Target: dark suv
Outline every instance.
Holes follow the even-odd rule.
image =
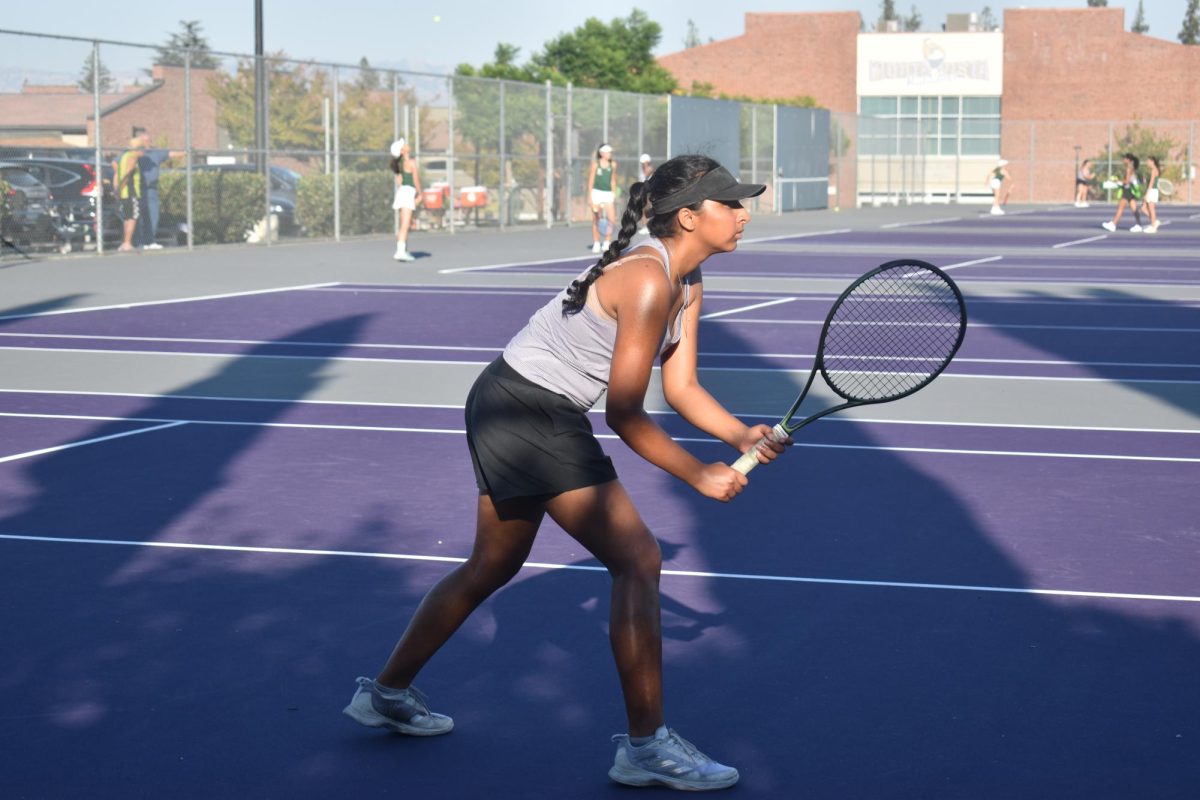
[[[47,187],[21,165],[0,160],[0,180],[7,184],[6,195],[8,212],[0,223],[0,234],[10,241],[28,246],[48,244],[64,247],[64,238],[56,218],[51,209],[50,193]],[[68,241],[65,250],[70,250]]]

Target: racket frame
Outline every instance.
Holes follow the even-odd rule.
[[[967,322],[966,304],[960,289],[945,271],[927,262],[914,259],[897,259],[883,264],[862,275],[843,291],[830,309],[821,330],[813,366],[801,392],[786,414],[772,429],[770,434],[762,438],[730,466],[745,475],[760,463],[757,454],[759,446],[769,441],[782,442],[794,433],[809,424],[828,415],[848,408],[894,401],[908,396],[925,387],[946,369],[959,349],[965,337]],[[852,399],[839,390],[827,373],[824,361],[826,335],[837,311],[858,286],[882,272],[904,266],[908,266],[935,273],[952,289],[960,311],[960,323],[955,343],[939,367],[924,380],[901,393],[878,399]],[[789,421],[800,410],[818,372],[832,391],[846,401],[815,413],[794,424]]]

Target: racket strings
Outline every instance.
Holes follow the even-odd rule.
[[[944,277],[911,264],[903,264],[871,275],[846,294],[830,317],[823,341],[822,370],[826,380],[838,394],[850,400],[879,401],[896,398],[916,390],[931,380],[945,368],[961,340],[964,315],[959,296]]]

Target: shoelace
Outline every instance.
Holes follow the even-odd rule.
[[[699,762],[708,762],[710,759],[691,743],[679,735],[672,729],[668,729],[669,740],[672,740],[680,746],[688,756]]]

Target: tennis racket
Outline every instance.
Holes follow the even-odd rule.
[[[1175,190],[1174,184],[1170,180],[1163,178],[1159,178],[1156,185],[1162,197],[1169,197],[1173,195]]]
[[[929,263],[904,259],[888,262],[858,278],[836,300],[823,325],[813,368],[798,398],[770,434],[741,456],[731,467],[745,475],[758,465],[758,447],[772,439],[779,443],[804,426],[831,413],[858,406],[888,402],[908,396],[932,382],[947,367],[963,341],[967,323],[965,303],[958,287],[946,273]],[[819,371],[828,387],[845,401],[795,422],[791,418],[798,412]]]

